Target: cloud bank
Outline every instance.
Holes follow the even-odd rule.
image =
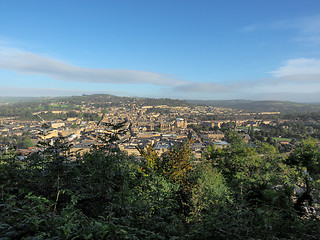
[[[290,59],[284,62],[283,66],[282,66],[276,70],[270,72],[273,76],[279,80],[283,80],[301,82],[320,82],[320,59],[312,58],[299,58],[295,59]]]
[[[29,52],[25,52],[18,49],[0,48],[0,69],[7,70],[27,75],[36,75],[45,76],[56,80],[72,82],[102,83],[109,84],[148,84],[173,87],[173,90],[179,92],[185,92],[206,93],[227,91],[236,87],[234,85],[230,86],[222,84],[203,82],[193,82],[171,78],[166,75],[152,72],[123,69],[100,69],[80,67],[65,63],[64,62],[45,57]]]
[[[98,92],[96,91],[72,89],[47,88],[35,88],[15,87],[1,87],[0,97],[6,97],[10,96],[14,97],[25,96],[32,97],[65,96],[69,96],[74,95],[76,96],[84,94],[95,94],[99,93],[104,94],[108,94],[119,95],[128,96],[129,94],[128,92],[118,91],[107,90],[103,91],[103,90]]]
[[[286,95],[279,92],[285,92],[288,99],[300,92],[304,97],[301,95],[300,99],[306,99],[307,95],[319,102],[319,98],[315,91],[319,91],[320,81],[320,59],[314,58],[300,58],[290,59],[282,63],[280,67],[270,72],[270,78],[247,81],[219,82],[195,82],[176,79],[170,77],[166,75],[152,72],[123,69],[98,69],[75,66],[58,60],[36,54],[15,49],[4,48],[0,46],[0,69],[7,70],[26,75],[45,76],[55,80],[70,82],[97,83],[112,84],[123,84],[126,95],[130,95],[135,94],[130,85],[137,84],[147,84],[161,87],[159,91],[159,95],[165,95],[169,93],[173,96],[195,96],[195,98],[204,98],[209,99],[215,96],[225,96],[229,98],[233,96],[237,96],[237,98],[255,98],[273,96],[279,98]],[[90,94],[98,91],[85,91],[77,89],[76,84],[74,90],[64,89],[51,89],[21,88],[1,86],[2,93],[7,95],[36,96],[48,96],[79,95],[83,93]],[[114,92],[113,94],[124,95]],[[269,94],[264,94],[269,90]]]
[[[171,78],[163,74],[145,71],[141,71],[125,69],[98,69],[74,66],[60,61],[55,60],[32,53],[20,51],[15,49],[2,49],[0,51],[0,69],[13,71],[21,74],[46,76],[56,80],[78,82],[91,82],[102,83],[125,84],[149,84],[167,86],[174,86],[186,83],[186,81]]]

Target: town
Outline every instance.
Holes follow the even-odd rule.
[[[8,112],[9,104],[3,104],[0,119],[0,142],[2,151],[13,145],[21,156],[25,156],[37,150],[38,143],[44,140],[48,141],[60,137],[72,145],[71,152],[81,154],[89,151],[92,146],[99,144],[99,139],[112,131],[112,125],[123,124],[124,131],[119,134],[118,147],[129,154],[139,155],[138,147],[145,147],[151,144],[156,152],[162,153],[172,146],[188,140],[192,140],[191,148],[195,158],[200,159],[205,148],[210,145],[221,148],[229,144],[226,134],[228,130],[237,131],[247,143],[254,144],[255,140],[264,141],[276,145],[282,153],[289,153],[292,149],[295,142],[301,137],[297,128],[297,121],[304,124],[300,128],[304,138],[308,133],[317,138],[319,131],[319,125],[316,120],[300,121],[290,118],[284,118],[279,111],[251,112],[229,108],[194,104],[179,100],[163,99],[158,100],[154,99],[130,98],[96,94],[98,95],[64,98],[56,98],[38,102],[33,102],[15,105],[16,113],[11,109],[11,116]],[[294,130],[294,136],[290,130]]]
[[[315,239],[319,234],[320,209],[319,204],[319,153],[320,115],[316,105],[300,105],[286,102],[246,102],[243,108],[239,102],[231,102],[235,106],[230,108],[230,102],[204,104],[180,100],[124,97],[96,94],[68,97],[25,99],[17,103],[4,102],[0,107],[0,148],[1,216],[2,236],[13,239],[35,236],[39,239],[47,238],[70,239],[78,236],[82,239],[174,239],[167,236],[176,236],[180,239],[217,239],[260,239],[271,239],[273,235],[283,239]]]

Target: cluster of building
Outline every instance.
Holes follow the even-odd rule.
[[[228,143],[224,141],[224,133],[218,130],[223,124],[227,124],[233,122],[235,126],[254,126],[262,123],[267,124],[276,124],[275,122],[264,119],[256,119],[250,114],[235,110],[224,108],[219,108],[207,106],[169,106],[165,105],[153,106],[140,105],[134,102],[132,103],[125,103],[117,107],[97,108],[89,104],[81,106],[81,112],[97,113],[101,117],[101,121],[84,121],[80,118],[70,118],[48,122],[41,117],[42,112],[36,112],[32,114],[39,116],[39,121],[24,122],[14,118],[4,118],[0,119],[0,136],[17,135],[27,132],[31,133],[31,140],[35,145],[40,141],[62,137],[67,141],[72,143],[72,151],[77,152],[84,152],[89,151],[92,145],[99,144],[99,140],[101,136],[106,136],[115,129],[111,127],[122,122],[124,125],[122,129],[126,130],[119,135],[118,145],[120,149],[131,154],[139,155],[137,148],[152,144],[155,150],[161,153],[165,152],[170,147],[192,138],[192,143],[191,147],[196,158],[201,158],[202,150],[209,144],[214,144],[221,147],[226,146]],[[194,125],[207,126],[211,128],[216,127],[216,130],[202,131],[195,132],[189,125]],[[222,120],[208,120],[214,116],[220,116]],[[279,113],[264,113],[264,116],[270,114],[274,115]],[[249,135],[245,135],[246,140],[250,140]],[[47,130],[42,126],[48,125]]]

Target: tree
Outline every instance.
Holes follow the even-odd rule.
[[[23,140],[23,144],[25,148],[33,147],[34,145],[30,138],[28,137],[27,137]]]
[[[174,146],[170,148],[168,152],[164,153],[162,157],[162,161],[164,172],[173,182],[177,182],[178,183],[182,186],[187,189],[187,188],[190,189],[190,185],[189,187],[190,182],[188,182],[189,173],[191,172],[193,168],[193,164],[191,163],[192,157],[192,152],[190,147],[192,143],[192,141],[191,140],[184,143],[179,144],[178,146]]]
[[[211,211],[214,211],[226,204],[230,201],[232,201],[231,193],[226,184],[226,182],[222,174],[215,168],[210,164],[207,163],[202,165],[199,170],[200,172],[199,177],[197,180],[197,184],[194,188],[192,192],[192,196],[193,210],[192,214],[198,219],[202,214],[205,214]]]
[[[299,195],[295,205],[295,209],[302,214],[304,212],[302,207],[305,202],[312,206],[313,202],[312,192],[319,188],[320,170],[320,148],[318,144],[314,139],[309,138],[304,140],[296,146],[294,150],[287,159],[287,163],[292,166],[295,167],[298,172],[298,181],[301,182],[300,187],[305,191]]]
[[[142,146],[138,146],[136,147],[142,157],[142,162],[146,165],[142,167],[144,167],[148,170],[156,171],[160,170],[159,171],[163,173],[163,170],[160,165],[161,164],[159,155],[154,149],[152,144],[150,144],[145,148],[140,147]]]
[[[127,121],[123,121],[115,124],[111,123],[102,123],[109,128],[106,133],[103,133],[97,136],[100,142],[99,144],[93,146],[94,149],[99,149],[103,151],[107,151],[110,155],[112,153],[119,152],[120,150],[118,144],[119,139],[120,141],[120,136],[126,133],[128,131],[125,127]]]

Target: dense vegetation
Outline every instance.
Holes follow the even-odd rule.
[[[35,153],[24,159],[18,158],[13,152],[7,151],[0,156],[0,238],[5,239],[317,239],[319,235],[319,185],[320,173],[319,162],[320,158],[319,147],[313,139],[303,140],[288,157],[284,157],[272,146],[262,142],[253,147],[244,143],[237,133],[230,131],[226,134],[232,145],[219,150],[213,146],[208,147],[201,162],[195,163],[190,150],[190,142],[175,146],[162,155],[157,154],[151,146],[139,149],[142,158],[128,156],[116,147],[117,136],[106,136],[102,141],[102,145],[94,146],[90,152],[82,156],[72,156],[69,151],[70,146],[61,138],[56,140],[53,144],[43,143],[40,151]],[[299,189],[300,194],[295,194],[294,188]]]
[[[33,147],[34,145],[31,140],[30,133],[31,132],[24,132],[20,135],[22,136],[14,135],[7,135],[2,132],[0,135],[0,143],[2,143],[4,145],[10,146],[14,148],[23,149],[30,148],[28,147]],[[6,135],[6,136],[2,136],[5,135]]]

